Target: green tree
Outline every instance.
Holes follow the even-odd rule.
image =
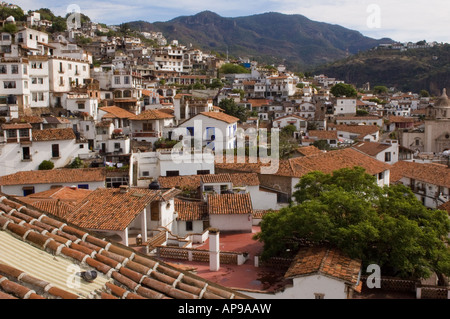
[[[375,86],[373,89],[373,93],[376,94],[387,94],[388,92],[388,88],[385,86]]]
[[[446,276],[450,275],[450,251],[447,245],[450,223],[446,212],[438,210],[429,210],[419,201],[409,188],[402,185],[379,187],[376,178],[366,173],[362,167],[339,169],[331,174],[320,172],[312,172],[302,177],[297,185],[294,197],[297,203],[290,207],[265,215],[261,223],[261,231],[255,237],[264,243],[263,259],[273,256],[291,256],[302,246],[306,244],[320,245],[325,243],[337,247],[353,258],[362,259],[364,268],[371,263],[381,265],[383,274],[414,278],[427,278],[435,271],[444,284]]]
[[[5,24],[5,25],[2,29],[3,32],[6,32],[11,34],[15,34],[17,31],[18,30],[16,25],[14,24]]]
[[[316,140],[318,141],[314,141],[312,145],[320,149],[321,150],[329,150],[331,149],[329,144],[328,144],[327,140]]]
[[[220,79],[216,78],[215,79],[214,78],[209,86],[212,89],[219,89],[223,88],[224,84],[223,83]]]
[[[45,160],[42,162],[41,163],[38,168],[40,170],[50,170],[54,168],[54,163],[49,160]]]
[[[74,169],[83,168],[84,166],[84,164],[82,160],[78,157],[77,157],[66,167],[69,168]]]
[[[330,90],[331,93],[336,97],[344,97],[342,96],[349,97],[356,97],[358,93],[354,86],[353,86],[349,84],[341,83],[337,83],[339,84],[335,84]]]
[[[222,65],[219,70],[220,74],[233,74],[250,73],[250,70],[238,64],[227,63],[223,65]]]
[[[426,90],[421,90],[420,92],[420,96],[423,97],[430,97],[430,93]]]
[[[219,107],[223,109],[226,114],[239,118],[240,122],[245,122],[247,119],[247,111],[245,107],[243,106],[237,105],[233,99],[224,99],[219,102]]]

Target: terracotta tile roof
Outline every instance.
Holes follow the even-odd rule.
[[[102,107],[98,109],[102,111],[109,113],[107,114],[106,114],[102,117],[111,118],[121,118],[125,119],[130,118],[135,116],[136,115],[124,109],[117,106],[109,106],[105,107]]]
[[[271,104],[271,100],[263,99],[249,99],[246,101],[252,105],[252,107],[254,107],[267,106]]]
[[[239,119],[233,116],[226,114],[222,112],[201,112],[200,114],[217,120],[225,122],[229,124],[235,123],[239,121]]]
[[[189,175],[185,176],[174,176],[170,177],[160,176],[158,179],[158,184],[159,182],[161,188],[166,189],[173,188],[184,189],[195,190],[199,188],[201,184],[201,176],[199,175]]]
[[[23,171],[8,175],[2,176],[0,178],[0,185],[19,185],[42,184],[72,183],[91,182],[101,182],[106,180],[106,171],[102,168],[89,168],[87,169],[61,169],[45,170]]]
[[[289,160],[293,170],[298,178],[312,171],[321,171],[325,173],[330,174],[335,171],[344,168],[352,168],[356,166],[363,167],[369,175],[374,175],[390,169],[390,165],[377,160],[363,153],[350,148],[319,154],[314,156],[294,158]]]
[[[16,119],[12,119],[11,122],[16,123],[25,123],[34,124],[43,123],[44,120],[41,117],[37,116],[22,116]]]
[[[389,116],[387,122],[390,123],[411,123],[416,122],[416,120],[415,118],[411,118],[400,116]]]
[[[373,134],[379,131],[379,130],[378,126],[374,125],[348,125],[342,124],[344,125],[335,125],[334,128],[336,131],[340,131],[352,133],[360,135],[363,137],[369,135],[369,134]]]
[[[399,161],[391,166],[391,182],[398,182],[403,177],[415,179],[415,180],[449,188],[450,188],[450,169],[446,165],[431,163],[420,163],[403,161]]]
[[[51,129],[37,130],[33,130],[32,133],[32,137],[33,141],[43,141],[64,140],[75,140],[76,138],[75,134],[72,128],[49,128]]]
[[[130,120],[152,120],[169,119],[174,118],[174,115],[154,109],[155,110],[151,109],[144,111],[138,115],[136,115],[130,118]]]
[[[260,185],[260,182],[257,174],[255,173],[234,173],[230,175],[233,186],[256,186]]]
[[[386,164],[352,148],[343,149],[319,154],[313,156],[309,156],[294,158],[287,160],[279,160],[279,170],[272,175],[291,177],[301,177],[306,174],[313,171],[321,171],[329,174],[336,170],[343,168],[351,168],[358,166],[365,168],[368,174],[374,175],[384,171],[390,169],[390,165]],[[220,164],[216,160],[215,167],[218,169],[233,171],[250,172],[261,174],[261,168],[265,166],[269,168],[270,164],[264,164],[259,161],[252,164],[247,156],[244,163],[237,162],[245,160],[236,158],[233,163],[227,163],[224,158]]]
[[[388,144],[373,142],[358,142],[358,143],[352,146],[354,148],[370,156],[375,156],[385,150],[391,147],[391,146],[392,145]]]
[[[310,247],[300,249],[290,267],[284,277],[292,278],[317,274],[323,275],[341,280],[349,284],[354,285],[357,283],[358,277],[361,267],[361,261],[359,260],[352,259],[340,252],[339,250],[325,247]]]
[[[204,202],[198,202],[186,201],[175,199],[175,210],[178,214],[177,220],[184,221],[207,220],[208,220],[208,215],[207,204]]]
[[[55,187],[57,188],[52,188],[48,190],[28,195],[27,198],[38,199],[58,199],[64,201],[70,202],[75,204],[79,202],[92,192],[92,190],[78,188],[76,187]]]
[[[301,147],[297,148],[297,152],[305,156],[309,156],[316,155],[323,153],[320,149],[316,147],[311,145],[312,146]]]
[[[20,200],[44,212],[57,217],[64,219],[73,211],[74,205],[70,203],[62,201],[58,199],[36,199],[32,198],[22,197]]]
[[[238,214],[252,214],[253,210],[250,196],[249,192],[245,194],[226,194],[208,195],[207,202],[208,200],[208,213],[211,214],[229,215]]]
[[[2,130],[6,130],[23,129],[27,129],[32,128],[31,124],[27,123],[17,123],[13,124],[4,124],[1,126]]]
[[[319,139],[320,140],[337,140],[338,136],[336,131],[315,130],[314,130],[311,130],[307,133],[309,137],[315,137]]]
[[[122,245],[98,238],[84,229],[64,222],[55,217],[51,217],[10,196],[0,194],[0,298],[39,299],[232,299],[248,299],[246,295],[204,279],[191,273]],[[73,274],[77,271],[96,271],[97,277],[91,282],[86,282],[80,278],[79,285],[67,285],[69,267],[77,267]]]
[[[212,174],[208,175],[201,175],[201,181],[203,184],[214,183],[231,183],[231,176],[228,174]]]
[[[121,189],[115,188],[98,188],[74,207],[73,212],[68,216],[67,220],[76,225],[83,228],[99,230],[124,230],[144,209],[148,205],[158,197],[160,191],[145,189],[129,188],[127,192],[122,193]]]

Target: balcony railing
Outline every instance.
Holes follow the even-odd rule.
[[[157,131],[150,131],[146,132],[136,132],[132,133],[132,136],[137,138],[138,137],[161,137],[162,135],[162,133]]]

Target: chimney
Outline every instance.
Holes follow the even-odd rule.
[[[219,236],[220,232],[219,229],[215,228],[210,228],[209,231],[209,247],[210,271],[218,271],[220,268],[220,255]]]
[[[126,185],[122,185],[118,188],[120,189],[120,193],[127,193],[129,189],[130,188]]]

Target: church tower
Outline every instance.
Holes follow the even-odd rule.
[[[428,106],[425,122],[425,152],[440,153],[447,150],[450,150],[450,102],[445,87],[441,96],[435,101],[434,105]]]

